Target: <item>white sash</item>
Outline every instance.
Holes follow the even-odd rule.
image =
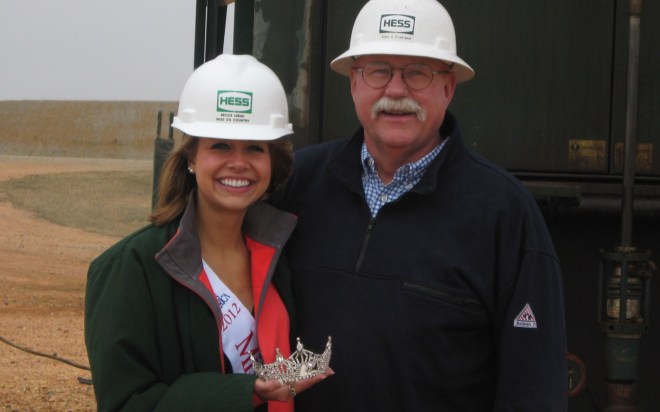
[[[203,266],[211,285],[222,314],[222,331],[221,331],[223,350],[230,362],[234,373],[254,373],[250,356],[251,351],[257,356],[258,346],[256,339],[256,322],[251,313],[234,294],[220,279],[206,262],[202,260]]]

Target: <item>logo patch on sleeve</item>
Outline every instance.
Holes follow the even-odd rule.
[[[537,323],[534,314],[528,302],[522,310],[516,317],[513,323],[513,327],[524,328],[537,328]]]

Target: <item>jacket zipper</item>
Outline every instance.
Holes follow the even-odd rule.
[[[375,218],[371,217],[368,225],[366,230],[366,234],[361,247],[360,253],[359,253],[355,269],[355,272],[359,272],[363,261],[372,231],[372,229],[375,223]]]

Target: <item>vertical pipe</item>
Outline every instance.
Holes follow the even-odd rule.
[[[637,106],[638,72],[641,5],[642,0],[630,0],[629,31],[629,43],[627,89],[626,124],[624,151],[623,189],[622,210],[622,231],[621,246],[626,247],[632,246],[632,231],[634,186],[636,155],[636,128]]]
[[[634,189],[636,158],[636,131],[640,21],[642,0],[630,0],[627,86],[626,119],[624,150],[623,187],[621,233],[621,244],[617,249],[621,254],[621,270],[618,320],[624,329],[608,333],[605,344],[606,352],[607,405],[602,410],[609,412],[637,412],[636,401],[636,382],[638,374],[639,354],[639,347],[643,326],[628,322],[628,305],[633,304],[628,295],[630,285],[629,258],[635,249],[632,243],[632,232]]]
[[[217,43],[218,21],[219,0],[208,0],[207,14],[206,51],[205,61],[209,61],[217,56]]]
[[[205,49],[206,27],[206,0],[197,0],[196,5],[195,21],[194,52],[194,70],[205,62]]]

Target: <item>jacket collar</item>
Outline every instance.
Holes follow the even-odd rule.
[[[197,278],[202,270],[201,248],[196,225],[196,190],[189,194],[187,206],[182,215],[175,235],[156,256],[156,261],[171,275],[183,281]],[[243,231],[246,236],[262,244],[281,250],[293,231],[297,220],[294,215],[282,211],[266,203],[259,201],[249,207],[243,225]]]
[[[448,139],[439,156],[433,161],[420,181],[411,191],[422,194],[428,194],[434,192],[438,185],[438,180],[443,172],[462,160],[466,157],[466,149],[455,116],[449,112],[446,112],[444,121],[440,129],[440,135]]]

